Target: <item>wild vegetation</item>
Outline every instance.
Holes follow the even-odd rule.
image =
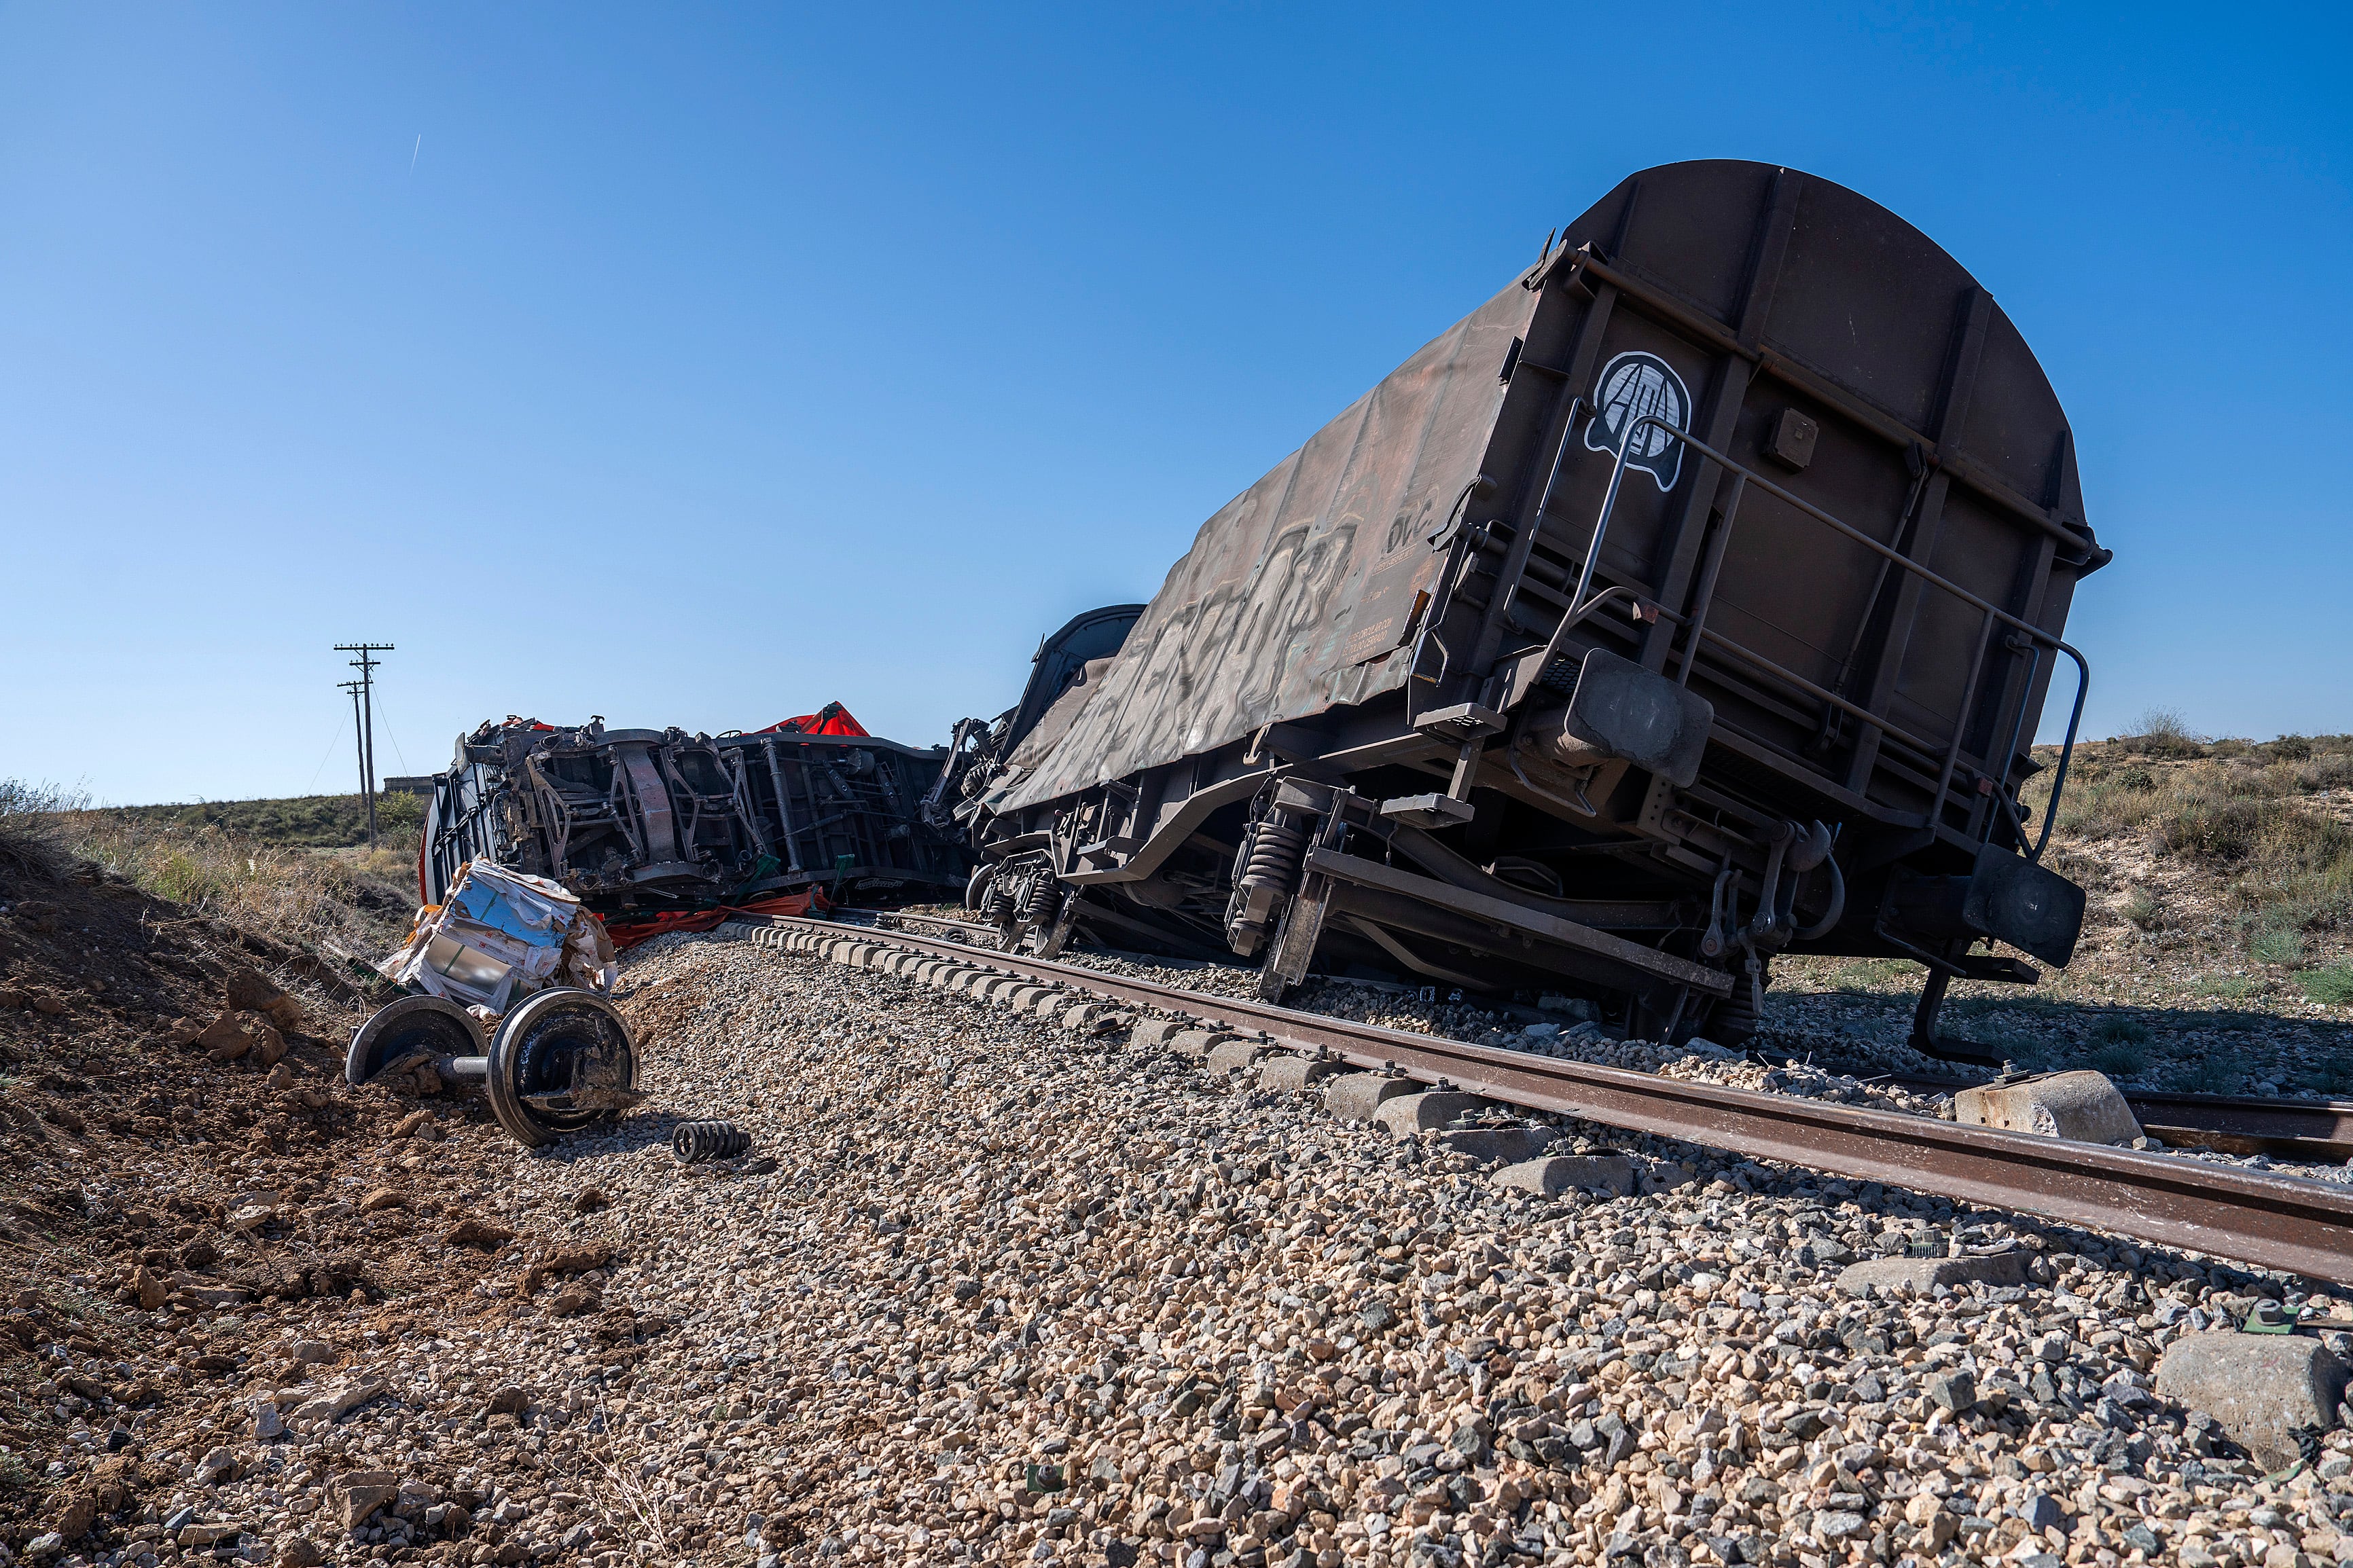
[[[236,837],[275,847],[333,848],[360,847],[367,843],[366,815],[361,796],[353,794],[96,808],[92,814],[153,825],[171,824],[193,827],[217,827]],[[378,844],[396,849],[404,840],[413,855],[415,835],[421,829],[424,804],[418,795],[380,793],[377,800]]]
[[[2206,948],[2235,948],[2258,967],[2294,974],[2311,999],[2337,1005],[2353,1001],[2353,969],[2345,957],[2353,934],[2353,735],[2282,737],[2274,741],[2205,740],[2189,734],[2175,716],[2161,711],[2144,720],[2143,733],[2078,748],[2054,831],[2063,869],[2094,892],[2111,894],[2114,912],[2144,936]],[[2039,810],[2049,792],[2046,784],[2029,796]]]
[[[203,807],[90,808],[70,793],[0,780],[0,868],[32,885],[111,875],[187,910],[306,948],[372,957],[399,940],[414,910],[415,827],[370,852],[316,847],[301,841],[314,818],[301,811],[247,810],[234,826],[196,815]],[[306,801],[230,803],[247,808],[301,806]],[[408,800],[410,823],[421,821],[413,797],[387,796],[385,801]],[[266,836],[269,829],[294,834],[291,843]]]

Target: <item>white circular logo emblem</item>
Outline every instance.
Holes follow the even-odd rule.
[[[1630,430],[1645,416],[1662,423],[1643,424],[1625,457],[1626,466],[1649,473],[1662,492],[1672,489],[1679,474],[1684,442],[1673,432],[1684,430],[1691,405],[1688,390],[1673,368],[1657,355],[1631,350],[1616,356],[1603,368],[1593,400],[1597,411],[1586,428],[1585,444],[1589,450],[1616,454],[1625,449]]]

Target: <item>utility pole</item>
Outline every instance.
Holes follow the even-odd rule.
[[[350,692],[353,710],[355,749],[362,788],[362,800],[365,802],[367,787],[366,751],[362,716],[362,682],[355,680],[338,683],[338,689]]]
[[[334,645],[334,650],[353,652],[361,656],[349,663],[361,671],[360,700],[363,714],[362,757],[363,797],[366,814],[369,846],[374,849],[378,836],[375,805],[375,771],[373,753],[372,672],[381,661],[372,658],[374,652],[395,651],[394,645],[360,644],[356,645]]]

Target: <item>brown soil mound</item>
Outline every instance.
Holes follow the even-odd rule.
[[[343,1082],[343,1044],[370,1005],[359,987],[316,954],[184,912],[85,864],[58,883],[0,883],[0,1536],[17,1547],[52,1530],[83,1552],[159,1536],[160,1504],[197,1476],[208,1451],[253,1437],[259,1395],[361,1375],[355,1357],[422,1319],[442,1325],[513,1310],[470,1287],[504,1254],[446,1240],[484,1194],[486,1159],[501,1146],[480,1096],[418,1101]]]

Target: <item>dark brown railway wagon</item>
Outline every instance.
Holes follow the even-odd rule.
[[[2037,863],[2044,838],[2018,799],[2054,669],[2079,718],[2087,667],[2061,637],[2076,581],[2108,560],[2084,519],[2066,416],[2018,330],[1965,269],[1910,225],[1850,190],[1792,170],[1721,160],[1633,174],[1573,223],[1525,274],[1423,349],[1205,524],[1113,660],[1065,697],[990,780],[975,840],[992,868],[974,892],[1014,940],[1052,946],[1082,926],[1114,943],[1258,955],[1270,995],[1324,965],[1363,960],[1477,989],[1567,988],[1611,1004],[1629,1030],[1736,1039],[1752,1029],[1772,954],[1795,951],[1912,957],[1929,968],[1921,1038],[1951,975],[2032,982],[2027,957],[2064,965],[2082,924],[2082,892]]]

